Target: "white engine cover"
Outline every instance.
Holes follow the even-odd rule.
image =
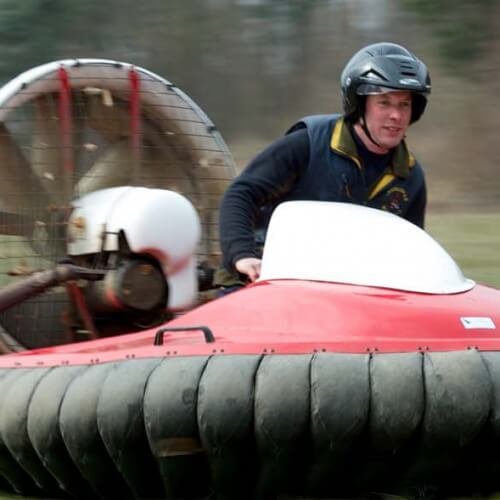
[[[169,286],[169,297],[168,308],[175,311],[190,307],[196,300],[198,287],[197,283],[196,264],[194,254],[201,235],[201,230],[199,218],[192,204],[184,196],[168,190],[139,187],[124,186],[95,191],[78,199],[73,202],[74,209],[70,217],[68,228],[68,255],[73,256],[96,254],[102,250],[109,251],[118,251],[118,232],[123,231],[132,252],[139,254],[147,254],[153,256],[161,265]]]

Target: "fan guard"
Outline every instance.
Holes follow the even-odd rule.
[[[58,60],[32,69],[18,76],[0,89],[0,165],[2,180],[0,184],[0,288],[36,271],[47,269],[66,256],[66,227],[72,199],[96,190],[119,185],[132,185],[170,189],[187,196],[198,211],[202,222],[203,238],[198,250],[198,259],[215,264],[219,257],[217,225],[219,199],[236,173],[234,161],[222,137],[204,112],[185,94],[172,83],[149,71],[127,63],[99,59]],[[3,341],[14,343],[3,350],[27,347],[32,348],[74,341],[67,328],[68,299],[65,290],[59,287],[14,307],[0,314]]]

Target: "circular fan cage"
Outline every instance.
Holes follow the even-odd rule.
[[[0,89],[0,164],[2,181],[0,185],[0,288],[28,276],[34,272],[51,268],[66,256],[66,228],[72,200],[93,191],[115,186],[127,185],[163,188],[182,193],[193,203],[201,218],[203,237],[198,249],[198,259],[216,265],[219,253],[217,226],[219,198],[235,174],[235,166],[226,144],[208,117],[188,96],[167,80],[149,71],[127,63],[96,59],[54,61],[25,72]],[[0,326],[3,337],[23,347],[32,348],[75,341],[67,326],[68,295],[62,285],[0,313]]]

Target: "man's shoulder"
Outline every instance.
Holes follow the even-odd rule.
[[[424,169],[419,161],[414,157],[413,158],[414,162],[410,170],[411,174],[416,178],[420,180],[424,180],[425,176],[425,174]]]
[[[410,154],[410,158],[408,174],[403,180],[405,182],[418,188],[425,184],[425,173],[424,169],[419,161],[415,157],[411,152]]]
[[[409,160],[408,158],[410,170],[416,172],[420,175],[421,174],[423,174],[424,170],[424,169],[421,163],[417,158],[413,152],[409,151],[408,150],[408,154]]]
[[[315,127],[321,126],[332,125],[343,115],[339,114],[316,114],[314,115],[310,115],[303,117],[292,125],[286,132],[286,134],[305,128],[309,129]]]

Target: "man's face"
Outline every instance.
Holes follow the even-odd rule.
[[[376,95],[371,95],[367,96],[365,118],[367,126],[374,140],[383,148],[390,149],[398,145],[404,137],[410,123],[412,107],[412,97],[411,92],[402,91],[396,92],[397,91]]]

